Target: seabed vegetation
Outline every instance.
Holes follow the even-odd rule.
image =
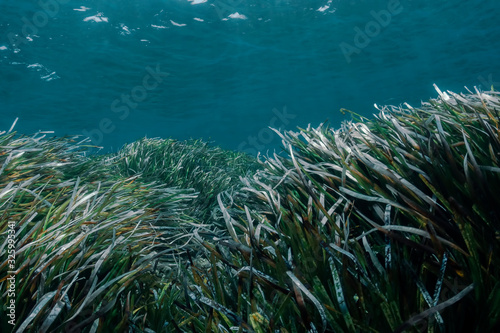
[[[500,94],[494,91],[459,94],[437,90],[440,96],[415,108],[409,105],[381,107],[373,120],[354,114],[336,130],[325,124],[295,131],[275,131],[281,138],[285,155],[252,157],[211,146],[201,141],[142,139],[108,155],[88,155],[89,142],[77,137],[45,138],[43,133],[25,137],[10,131],[0,132],[0,254],[1,332],[427,332],[500,332]],[[8,323],[10,298],[15,299],[15,325]],[[15,244],[15,268],[9,261],[9,244]],[[15,295],[7,295],[12,273],[15,277]]]

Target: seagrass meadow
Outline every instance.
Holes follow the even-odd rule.
[[[275,132],[282,138],[283,154],[256,158],[211,146],[205,142],[145,139],[127,145],[115,154],[87,155],[88,142],[79,137],[45,138],[43,133],[25,137],[8,130],[0,134],[0,252],[1,332],[419,332],[491,332],[500,330],[500,96],[496,91],[459,93],[437,91],[440,96],[415,108],[409,105],[380,107],[372,120],[351,113],[353,119],[334,129],[325,124],[295,131]],[[15,300],[15,320],[9,317],[11,300]],[[9,259],[9,249],[15,249],[15,266]]]

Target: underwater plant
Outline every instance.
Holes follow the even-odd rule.
[[[170,139],[150,139],[144,138],[124,146],[112,159],[117,161],[113,165],[119,174],[125,177],[137,175],[146,182],[157,181],[170,187],[191,188],[198,193],[191,204],[192,209],[190,213],[201,221],[206,221],[212,218],[213,209],[218,207],[217,194],[234,188],[241,187],[240,176],[244,176],[255,171],[259,166],[256,159],[246,154],[224,150],[218,147],[211,146],[207,143],[200,140],[179,141]]]
[[[91,330],[124,331],[134,325],[132,318],[145,317],[143,306],[154,300],[152,290],[162,287],[160,270],[175,262],[170,258],[181,250],[181,246],[171,244],[172,234],[167,235],[162,228],[175,225],[181,232],[183,223],[190,223],[183,212],[194,195],[192,190],[180,190],[153,183],[142,183],[135,177],[116,177],[101,157],[88,160],[80,153],[85,146],[71,138],[45,139],[40,135],[16,138],[16,133],[3,133],[0,137],[0,254],[0,286],[2,291],[1,330],[19,332],[78,331],[86,327]],[[10,302],[15,304],[14,316],[8,317]],[[13,290],[9,296],[5,290]]]
[[[500,198],[498,194],[500,166],[500,103],[499,94],[493,91],[465,94],[438,91],[440,97],[419,107],[383,107],[373,121],[356,115],[336,130],[322,123],[319,127],[279,133],[289,157],[275,155],[262,160],[263,170],[242,180],[246,186],[243,190],[256,197],[252,205],[233,199],[227,192],[219,195],[220,207],[227,225],[228,236],[215,240],[199,238],[209,253],[207,257],[212,264],[210,272],[193,266],[191,283],[200,285],[186,303],[204,304],[207,331],[229,331],[236,327],[253,331],[312,332],[486,332],[498,330],[500,323],[500,263],[496,255],[500,249]],[[203,318],[199,312],[193,322]]]
[[[226,151],[199,141],[142,139],[108,155],[86,155],[87,140],[19,136],[10,132],[0,132],[0,285],[2,296],[0,331],[25,332],[353,332],[486,332],[500,329],[500,223],[500,137],[500,94],[494,91],[457,94],[438,90],[439,97],[416,108],[409,105],[381,107],[373,120],[355,114],[337,130],[325,124],[296,131],[279,132],[286,156],[277,154],[256,159],[241,153]],[[10,303],[15,303],[14,324],[9,323]]]

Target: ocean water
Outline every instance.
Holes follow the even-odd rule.
[[[280,140],[268,127],[291,129],[328,122],[335,127],[348,117],[339,111],[342,107],[371,118],[376,111],[373,105],[398,104],[405,102],[416,105],[437,95],[433,88],[434,82],[443,90],[465,92],[467,88],[489,90],[491,85],[500,86],[500,1],[496,0],[399,0],[259,0],[40,0],[0,0],[0,130],[8,130],[15,119],[20,118],[14,129],[25,134],[51,130],[57,135],[87,135],[105,151],[116,151],[124,144],[145,136],[180,139],[202,138],[228,149],[245,151],[249,153],[272,151],[280,146]]]

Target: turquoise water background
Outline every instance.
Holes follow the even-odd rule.
[[[466,92],[464,86],[486,90],[492,85],[500,86],[500,0],[441,1],[295,0],[172,0],[74,1],[68,0],[14,1],[0,0],[0,130],[8,130],[17,116],[16,131],[26,134],[52,129],[57,136],[81,134],[90,135],[94,143],[109,151],[145,136],[181,139],[202,138],[225,148],[246,151],[252,154],[280,147],[280,140],[267,127],[286,129],[318,125],[327,119],[334,128],[349,117],[338,111],[345,108],[369,117],[376,111],[373,105],[398,104],[405,102],[416,105],[437,95],[433,87],[434,82],[443,90]]]

